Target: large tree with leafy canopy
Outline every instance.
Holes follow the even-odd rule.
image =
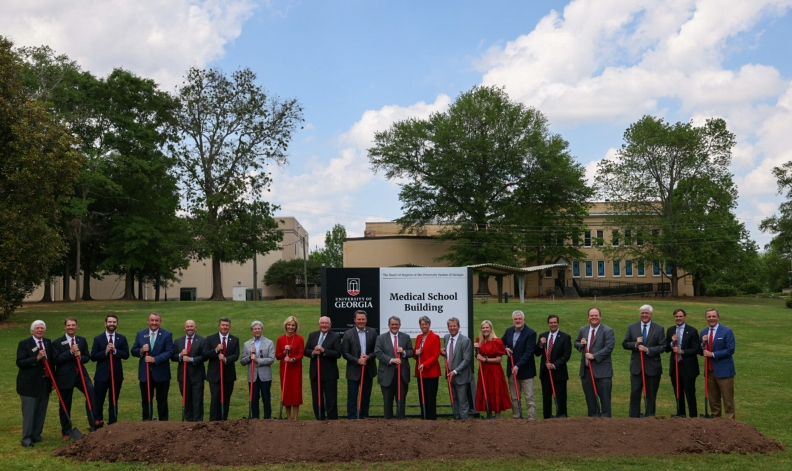
[[[193,225],[196,242],[196,253],[199,258],[211,258],[213,291],[210,300],[224,300],[220,267],[223,262],[243,262],[250,259],[257,253],[266,253],[276,248],[283,235],[273,223],[272,212],[276,209],[263,199],[272,179],[266,169],[269,164],[284,164],[287,160],[287,147],[294,131],[302,120],[302,109],[296,99],[282,100],[268,94],[256,82],[256,75],[249,69],[239,69],[228,76],[219,70],[193,68],[188,71],[184,83],[178,90],[179,106],[176,113],[175,131],[179,138],[170,150],[175,158],[183,192],[184,208]]]
[[[540,263],[554,257],[580,255],[569,243],[553,244],[553,250],[545,250],[544,243],[547,233],[566,241],[582,230],[582,216],[587,213],[586,200],[592,193],[585,185],[583,168],[570,155],[567,142],[559,135],[550,132],[546,118],[540,111],[511,100],[503,88],[478,86],[460,95],[445,112],[434,113],[427,119],[412,118],[394,123],[389,129],[375,134],[374,144],[368,151],[373,170],[383,172],[387,178],[401,181],[400,198],[404,215],[398,219],[403,231],[413,231],[427,224],[439,223],[445,226],[438,240],[453,240],[450,251],[441,258],[455,265],[498,263],[507,265]],[[486,275],[478,286],[486,288]]]

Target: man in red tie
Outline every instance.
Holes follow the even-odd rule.
[[[202,353],[206,339],[196,333],[196,323],[192,320],[187,320],[184,325],[185,335],[176,339],[174,343],[174,352],[171,360],[178,363],[177,379],[182,397],[186,394],[184,412],[184,421],[191,422],[203,422],[204,400],[204,384],[206,377],[203,357]]]
[[[125,336],[116,332],[118,324],[118,318],[112,314],[105,317],[105,331],[94,338],[90,357],[96,364],[94,379],[94,403],[93,407],[94,419],[98,422],[103,421],[103,410],[105,400],[109,392],[108,407],[108,425],[117,422],[117,404],[124,378],[122,360],[128,359],[130,355],[128,342]]]
[[[36,319],[31,325],[30,331],[31,335],[19,342],[17,351],[16,364],[19,369],[16,381],[16,389],[20,397],[22,409],[22,447],[33,447],[34,443],[41,442],[49,397],[52,387],[50,379],[46,375],[44,363],[53,356],[51,341],[44,337],[46,330],[45,322]]]
[[[76,334],[78,328],[77,319],[69,316],[65,321],[65,335],[53,340],[53,354],[56,367],[54,375],[58,387],[61,392],[66,411],[60,410],[60,418],[62,430],[62,439],[66,441],[70,440],[70,433],[72,428],[66,413],[71,417],[71,409],[73,392],[76,387],[92,402],[94,390],[92,383],[84,365],[90,361],[90,357],[87,340],[83,337]],[[85,407],[90,429],[92,430],[96,427],[101,427],[103,423],[90,420],[91,415],[87,401]],[[85,389],[78,368],[82,369],[82,374],[85,378]]]
[[[588,312],[589,325],[584,326],[580,329],[575,342],[575,348],[582,353],[579,373],[588,409],[588,416],[612,417],[611,399],[613,368],[611,355],[615,344],[615,338],[613,329],[602,323],[600,308],[592,307]]]
[[[713,416],[720,417],[724,408],[728,419],[735,419],[734,386],[734,377],[736,373],[733,358],[735,350],[735,338],[731,329],[719,323],[719,312],[715,309],[709,309],[704,313],[709,327],[702,332],[702,353],[705,358],[705,366],[708,370],[708,393]]]
[[[231,319],[224,317],[219,320],[218,328],[219,332],[208,336],[202,353],[204,360],[208,362],[207,373],[207,379],[209,383],[211,396],[210,407],[210,421],[227,420],[231,397],[236,379],[236,373],[235,364],[240,356],[239,338],[230,333]]]
[[[567,364],[571,356],[571,336],[559,330],[559,317],[553,313],[547,320],[549,331],[540,334],[537,347],[534,354],[540,358],[540,379],[542,388],[543,404],[543,417],[547,419],[552,417],[553,395],[554,390],[557,400],[557,417],[567,417],[567,387],[568,377]],[[550,375],[552,375],[552,384]]]

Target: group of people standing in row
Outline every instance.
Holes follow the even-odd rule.
[[[354,327],[341,334],[334,332],[329,317],[320,317],[317,330],[304,339],[298,332],[299,322],[293,315],[284,322],[285,333],[274,342],[263,336],[263,325],[259,320],[251,323],[252,338],[240,346],[240,339],[230,333],[231,319],[220,318],[217,333],[204,337],[197,334],[194,320],[184,322],[184,335],[174,341],[172,333],[161,328],[162,316],[155,311],[148,316],[148,328],[138,332],[130,349],[127,337],[116,332],[119,318],[109,314],[105,320],[105,332],[95,337],[89,352],[87,338],[77,335],[78,323],[74,317],[65,319],[65,335],[52,341],[44,337],[47,325],[38,319],[31,326],[31,337],[20,341],[17,353],[17,392],[21,396],[23,421],[22,446],[31,446],[40,441],[53,381],[59,397],[63,441],[71,440],[71,406],[74,388],[84,393],[90,430],[104,426],[103,405],[108,401],[108,425],[118,421],[117,403],[124,378],[122,360],[139,356],[138,376],[143,420],[153,420],[156,401],[158,420],[169,419],[168,396],[171,379],[170,362],[178,362],[177,377],[185,421],[203,421],[205,381],[209,383],[210,398],[209,420],[226,420],[236,378],[236,361],[247,369],[251,418],[261,418],[260,400],[265,420],[271,418],[272,365],[279,360],[281,404],[289,420],[297,420],[302,399],[303,358],[308,357],[314,416],[319,420],[337,420],[338,358],[346,360],[348,419],[368,418],[374,377],[382,390],[385,419],[406,417],[406,398],[412,375],[417,379],[422,418],[436,420],[436,405],[441,376],[445,380],[455,419],[467,419],[475,410],[495,418],[511,407],[513,418],[535,419],[534,380],[537,374],[534,357],[539,357],[539,377],[542,389],[544,418],[567,417],[567,367],[573,343],[570,336],[559,329],[559,316],[549,315],[547,331],[539,335],[526,325],[523,311],[513,311],[512,324],[499,339],[488,320],[481,322],[479,337],[473,340],[461,334],[459,318],[448,318],[443,349],[426,316],[419,318],[420,332],[414,345],[409,335],[400,331],[401,321],[395,315],[388,320],[388,331],[382,334],[367,325],[367,313],[361,309],[354,313]],[[720,325],[718,311],[710,308],[705,314],[708,326],[701,334],[687,323],[684,309],[674,310],[675,325],[667,330],[652,321],[653,308],[646,304],[639,309],[641,320],[629,325],[622,346],[633,353],[630,362],[631,384],[629,417],[653,416],[662,371],[661,354],[671,351],[670,372],[678,403],[677,415],[685,417],[685,401],[691,418],[697,416],[695,381],[699,373],[698,355],[704,355],[707,390],[714,416],[721,416],[721,399],[728,418],[734,418],[734,336],[730,328]],[[589,309],[588,324],[580,329],[573,345],[581,353],[580,378],[590,416],[611,417],[613,329],[603,324],[599,308]],[[97,362],[92,383],[84,365],[89,361]],[[474,380],[475,362],[479,364],[478,378]],[[415,372],[411,374],[410,358],[415,361]],[[644,414],[640,413],[643,394]],[[527,406],[523,415],[522,398]]]

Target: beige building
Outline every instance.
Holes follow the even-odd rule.
[[[632,239],[631,234],[615,234],[603,226],[606,215],[606,203],[593,203],[586,221],[588,228],[578,248],[587,255],[581,260],[557,260],[552,263],[560,265],[524,275],[525,294],[529,297],[554,295],[567,297],[603,295],[641,295],[660,296],[670,294],[670,280],[667,275],[665,263],[660,262],[646,263],[640,261],[607,259],[600,249],[600,244],[624,243],[625,238]],[[446,253],[452,242],[437,242],[436,237],[443,226],[429,225],[419,232],[408,234],[399,234],[399,225],[394,222],[368,222],[363,237],[346,239],[344,243],[344,267],[379,267],[405,265],[432,266],[448,266],[448,262],[438,262],[434,260]],[[690,277],[684,277],[678,283],[679,296],[693,296],[693,287]],[[515,275],[508,275],[503,278],[504,290],[511,293],[519,292]],[[489,292],[497,293],[495,276],[489,278]],[[476,283],[473,291],[478,291]],[[638,239],[632,243],[641,243]]]
[[[309,235],[294,217],[275,217],[281,221],[279,225],[284,235],[280,249],[264,255],[258,255],[256,261],[258,287],[264,299],[270,299],[282,295],[281,289],[276,286],[265,286],[262,280],[268,268],[278,260],[286,261],[297,258],[301,259],[306,256],[305,252],[309,246]],[[177,274],[179,280],[170,287],[160,291],[160,300],[177,301],[183,297],[201,300],[211,296],[212,286],[211,260],[199,260],[191,262],[188,268]],[[247,296],[251,298],[254,285],[253,264],[252,259],[243,264],[231,263],[221,263],[223,293],[226,298],[231,299],[235,288],[247,287]],[[91,294],[94,299],[101,300],[120,299],[124,294],[125,279],[123,275],[105,275],[104,280],[91,280]],[[63,300],[62,277],[57,277],[51,286],[54,301]],[[155,300],[155,289],[151,284],[144,284],[142,298],[146,300]],[[44,286],[40,286],[24,301],[40,301],[44,293]],[[75,283],[73,279],[70,284],[71,292],[71,299],[75,299]],[[135,286],[136,294],[138,288],[136,282]]]

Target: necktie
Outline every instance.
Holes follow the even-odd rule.
[[[394,335],[393,340],[394,352],[395,356],[399,357],[398,356],[398,352],[397,354],[398,348],[398,337]]]
[[[710,328],[709,334],[708,345],[708,350],[711,352],[713,349],[713,337],[714,329]],[[713,371],[712,360],[712,358],[709,358],[708,365],[708,369],[709,371]]]
[[[226,338],[224,335],[222,338],[222,351],[224,355],[226,352],[226,346],[227,348],[226,342]]]
[[[554,336],[555,335],[551,334],[549,336],[549,340],[546,357],[547,355],[547,361],[549,362],[550,360],[553,347],[553,340]]]
[[[42,340],[39,340],[38,343],[40,350],[44,351],[45,353],[45,359],[46,357],[46,350],[44,348]]]
[[[188,356],[191,352],[192,342],[192,336],[188,337],[186,351],[187,349]]]
[[[447,352],[448,358],[449,363],[452,364],[453,363],[454,349],[454,337],[451,337],[449,347]]]
[[[71,346],[74,346],[75,344],[75,340],[73,337],[71,340]]]
[[[152,332],[150,336],[150,345],[152,352],[153,350],[155,345],[156,339],[156,332]]]
[[[110,334],[109,340],[109,344],[113,344],[114,343],[113,340],[113,334]]]
[[[643,324],[642,335],[643,339],[643,343],[646,344],[647,338],[647,325],[645,324]]]
[[[681,348],[681,344],[682,338],[684,332],[682,328],[683,327],[678,327],[677,330],[677,348]],[[681,353],[678,357],[677,362],[681,361]]]
[[[592,328],[591,331],[591,338],[588,344],[587,345],[587,350],[586,348],[587,353],[589,353],[595,339],[596,328]],[[587,366],[589,364],[589,360],[587,358],[586,363]]]
[[[324,341],[326,334],[322,333],[319,340],[318,345],[323,345],[323,341]]]

